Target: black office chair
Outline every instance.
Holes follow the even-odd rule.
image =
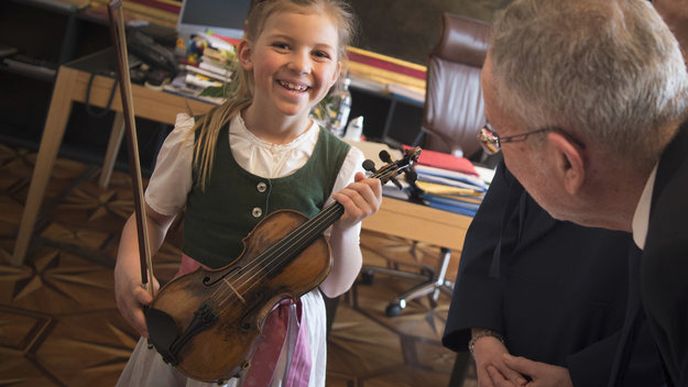
[[[484,107],[480,85],[480,73],[487,49],[490,25],[484,22],[456,15],[445,13],[443,17],[443,30],[440,41],[430,54],[427,73],[423,125],[421,134],[416,141],[425,148],[464,156],[474,161],[485,161],[476,133],[485,123]],[[379,273],[423,280],[423,282],[393,299],[387,307],[385,312],[389,316],[396,316],[404,309],[409,301],[430,294],[430,300],[433,307],[437,304],[441,289],[450,295],[454,284],[446,278],[446,273],[451,257],[451,251],[443,246],[440,250],[440,264],[437,270],[425,266],[417,273],[398,270],[398,266],[392,262],[386,267],[365,266],[362,271],[363,282],[371,282],[375,273]],[[412,243],[412,253],[417,248],[416,243]]]

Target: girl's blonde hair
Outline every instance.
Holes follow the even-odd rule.
[[[214,108],[196,120],[192,132],[196,137],[194,148],[194,167],[197,172],[195,183],[200,184],[201,190],[205,189],[205,184],[210,176],[218,137],[220,129],[229,123],[232,118],[250,105],[253,97],[253,80],[250,72],[245,71],[237,65],[233,73],[228,89],[226,102],[222,105]],[[304,10],[326,15],[338,26],[339,42],[337,59],[344,67],[346,59],[346,48],[350,43],[353,36],[355,25],[354,17],[348,4],[341,0],[253,0],[245,25],[244,39],[254,43],[262,31],[266,21],[271,15],[279,12],[290,11],[303,12]]]

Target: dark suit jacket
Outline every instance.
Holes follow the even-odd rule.
[[[493,329],[504,335],[507,347],[512,354],[568,368],[576,386],[605,386],[608,380],[626,310],[629,252],[633,247],[630,234],[580,227],[568,222],[560,222],[553,219],[526,194],[523,189],[501,164],[493,182],[467,234],[454,293],[442,344],[456,351],[465,350],[472,327]],[[661,385],[661,372],[656,353],[650,343],[648,351],[642,351],[650,360],[640,364],[653,364],[655,369],[643,368],[635,377],[635,385],[644,387]]]
[[[676,137],[664,151],[658,167],[657,175],[654,187],[648,232],[642,259],[641,278],[641,294],[652,332],[659,348],[669,378],[673,386],[688,387],[688,121],[683,124]]]

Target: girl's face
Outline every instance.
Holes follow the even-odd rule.
[[[276,12],[267,18],[262,31],[253,43],[244,41],[239,46],[239,57],[244,70],[251,71],[254,82],[254,96],[252,104],[257,111],[267,114],[280,113],[288,117],[307,118],[310,111],[327,93],[339,76],[340,64],[338,58],[338,32],[331,18],[314,13]]]

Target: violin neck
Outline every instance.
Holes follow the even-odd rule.
[[[338,220],[344,214],[344,208],[339,202],[335,202],[324,209],[314,217],[308,220],[299,226],[276,245],[273,248],[284,248],[289,252],[289,256],[294,257],[316,240],[321,237],[324,231]],[[398,173],[401,169],[393,165],[391,165],[378,171],[371,177],[380,179],[383,184]],[[271,249],[262,253],[266,255],[273,254]]]
[[[344,212],[344,207],[338,202],[336,202],[324,209],[314,217],[305,222],[287,237],[306,241],[308,241],[308,244],[321,236],[324,231],[341,217]]]
[[[344,208],[339,202],[335,202],[324,209],[314,217],[306,222],[295,230],[293,234],[297,234],[301,236],[308,234],[307,240],[311,241],[321,236],[324,231],[338,220],[344,214]],[[400,169],[390,165],[388,168],[383,168],[371,176],[371,178],[376,178],[381,180],[382,184],[386,183],[391,178],[399,173]]]

